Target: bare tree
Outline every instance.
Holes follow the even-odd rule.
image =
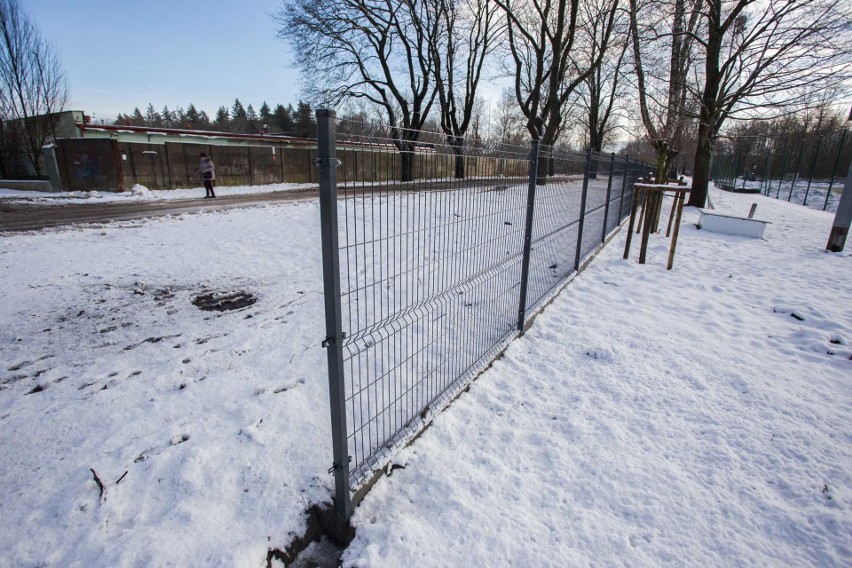
[[[803,103],[810,94],[847,80],[850,72],[850,4],[844,0],[777,0],[756,2],[752,0],[707,0],[700,32],[693,35],[694,41],[701,47],[705,65],[700,74],[700,87],[695,94],[699,102],[698,144],[693,171],[693,184],[689,205],[703,206],[706,200],[710,166],[715,138],[727,119],[736,115],[771,108],[784,108]]]
[[[619,111],[625,107],[626,85],[623,79],[625,58],[630,44],[629,20],[624,11],[619,11],[616,16],[613,38],[610,49],[605,51],[599,65],[595,66],[577,90],[577,103],[580,113],[579,119],[584,126],[588,140],[588,147],[600,152],[605,141],[618,126],[614,120]],[[607,32],[608,21],[606,12],[593,2],[588,2],[582,7],[586,13],[586,21],[591,24],[587,29],[588,39],[583,59],[586,69],[598,58],[603,47],[601,41]],[[581,66],[575,66],[577,74],[582,72]]]
[[[492,134],[497,141],[503,144],[521,145],[527,137],[524,126],[525,120],[523,114],[521,113],[512,89],[508,88],[503,90],[496,104],[496,109],[491,122],[491,130]]]
[[[381,107],[386,114],[395,143],[402,153],[401,180],[408,181],[414,178],[414,146],[436,96],[432,80],[435,63],[433,49],[439,23],[424,3],[412,0],[287,0],[276,18],[281,25],[279,36],[292,44],[298,65],[308,81],[311,98],[314,103],[336,105],[348,99],[364,98]]]
[[[7,169],[9,152],[18,147],[38,178],[45,174],[41,159],[43,145],[54,135],[58,119],[56,114],[64,110],[68,97],[67,82],[56,52],[42,37],[37,27],[23,10],[17,0],[0,0],[0,125],[0,140],[3,170]]]
[[[681,150],[693,113],[690,109],[688,82],[690,71],[694,61],[693,50],[695,33],[701,22],[700,16],[704,0],[676,0],[672,2],[653,0],[630,0],[630,25],[639,104],[641,117],[649,142],[656,150],[656,182],[664,182],[673,161]],[[667,60],[660,57],[663,52],[669,56]]]
[[[592,73],[608,50],[619,0],[612,0],[604,5],[605,25],[598,40],[598,55],[580,66],[574,51],[588,22],[582,18],[579,0],[494,0],[504,13],[507,21],[508,45],[516,99],[526,119],[526,126],[531,136],[547,145],[554,145],[562,132],[567,103],[577,87]]]
[[[487,0],[430,0],[425,3],[431,7],[439,24],[440,33],[434,35],[434,41],[432,45],[436,88],[440,105],[441,128],[456,156],[455,178],[465,177],[463,152],[465,136],[477,113],[477,91],[486,59],[492,50],[497,30],[497,9]]]

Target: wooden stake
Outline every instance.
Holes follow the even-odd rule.
[[[681,221],[684,199],[685,201],[685,192],[681,192],[676,201],[678,201],[678,206],[671,246],[670,248],[668,261],[667,270],[671,270],[675,253],[679,228]]]

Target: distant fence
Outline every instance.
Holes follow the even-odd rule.
[[[46,169],[44,157],[40,154],[36,156],[38,167],[42,174],[37,173],[36,169],[32,161],[32,157],[30,153],[17,147],[13,148],[5,147],[0,143],[0,177],[12,180],[40,180],[46,178]]]
[[[796,136],[789,139],[780,136],[772,138],[738,138],[728,141],[725,148],[713,157],[711,176],[717,186],[731,191],[757,193],[818,209],[835,212],[843,190],[845,175],[852,159],[852,147],[847,140],[847,130],[820,135]]]
[[[503,146],[452,148],[439,133],[422,133],[413,167],[416,181],[401,182],[404,159],[392,140],[377,135],[336,135],[338,124],[332,111],[318,111],[320,189],[328,359],[331,403],[337,511],[349,516],[353,499],[384,466],[393,452],[413,437],[523,330],[530,316],[543,306],[630,212],[633,180],[650,166],[611,155],[566,152],[549,148]]]
[[[315,165],[317,146],[311,142],[288,145],[230,146],[175,142],[160,144],[131,143],[102,138],[58,139],[54,150],[61,188],[65,191],[125,191],[138,184],[154,190],[199,187],[202,182],[198,173],[200,152],[211,156],[215,164],[216,186],[257,185],[280,183],[319,183]],[[341,153],[346,154],[344,169],[347,179],[368,182],[399,178],[399,153],[389,142],[382,145],[365,145],[359,141],[359,135],[345,134],[340,137]],[[433,144],[425,143],[415,147],[411,153],[413,179],[422,179],[452,173],[454,160],[435,161]],[[471,155],[466,157],[467,168],[481,175],[501,175],[508,163],[506,159],[478,161],[480,157]]]
[[[257,185],[286,182],[297,183],[314,183],[318,181],[312,164],[316,154],[316,147],[307,145],[292,148],[284,145],[233,146],[172,142],[161,144],[130,143],[98,138],[58,139],[55,148],[61,188],[66,191],[126,191],[138,184],[157,190],[196,187],[201,185],[200,176],[196,173],[199,167],[199,155],[202,151],[212,158],[216,166],[216,184],[220,186]]]

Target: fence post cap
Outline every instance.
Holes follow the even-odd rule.
[[[316,109],[316,117],[323,117],[336,118],[336,111],[332,109],[324,108]]]

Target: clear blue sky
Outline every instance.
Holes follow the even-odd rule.
[[[111,120],[120,112],[130,113],[137,105],[143,112],[149,101],[160,111],[164,105],[187,107],[190,102],[212,116],[220,105],[231,106],[235,98],[258,109],[264,100],[271,104],[297,104],[301,86],[299,71],[292,67],[288,46],[276,38],[277,24],[270,16],[278,11],[282,0],[22,0],[21,4],[39,27],[42,33],[58,50],[69,79],[71,92],[71,109],[94,113],[96,118]]]

